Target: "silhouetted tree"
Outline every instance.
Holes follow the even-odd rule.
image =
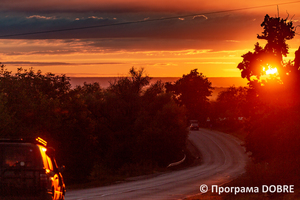
[[[295,53],[295,61],[284,61],[282,56],[287,56],[288,52],[288,46],[286,42],[287,40],[291,40],[295,35],[295,29],[292,21],[288,21],[288,19],[282,19],[278,17],[273,18],[266,15],[262,24],[261,25],[264,29],[263,34],[256,37],[267,41],[265,47],[261,47],[258,42],[255,45],[254,52],[249,52],[243,55],[243,61],[237,66],[241,71],[242,78],[247,78],[249,81],[249,92],[251,92],[251,96],[253,112],[251,113],[262,113],[269,110],[274,109],[274,107],[284,107],[299,104],[300,91],[298,88],[300,78],[299,63],[299,54],[297,50]],[[264,80],[259,79],[261,76],[266,74],[264,68],[268,69],[269,67],[278,69],[278,74],[270,77]]]
[[[178,157],[185,148],[185,144],[187,135],[186,127],[184,121],[184,111],[175,104],[170,95],[164,92],[164,85],[160,82],[149,85],[150,76],[144,75],[144,69],[137,70],[132,67],[129,77],[122,77],[112,83],[104,93],[104,100],[102,104],[103,130],[106,131],[107,136],[101,136],[108,139],[110,143],[105,154],[105,163],[112,169],[118,170],[124,166],[145,162],[155,165],[164,166]]]
[[[243,55],[243,61],[237,66],[241,71],[241,77],[249,79],[249,87],[247,97],[247,103],[250,109],[249,116],[249,122],[247,126],[248,134],[245,141],[247,150],[252,151],[252,157],[259,161],[266,160],[268,161],[278,159],[286,160],[290,158],[297,159],[294,153],[300,151],[299,145],[297,143],[300,139],[299,133],[300,129],[298,125],[300,103],[299,82],[300,75],[299,66],[299,50],[295,52],[295,59],[292,61],[284,61],[282,56],[287,56],[288,52],[288,46],[285,41],[292,39],[295,35],[295,29],[292,22],[278,17],[273,18],[266,15],[264,20],[261,26],[265,29],[262,35],[258,35],[258,39],[263,39],[267,41],[265,47],[261,47],[258,43],[255,46],[254,52],[249,52]],[[267,68],[269,66],[276,67],[278,71],[278,75],[262,81],[260,78],[264,74],[263,67]]]
[[[128,77],[119,78],[106,89],[102,89],[98,83],[89,84],[85,83],[72,89],[69,80],[65,75],[59,76],[50,73],[44,74],[38,71],[18,69],[17,74],[12,74],[2,66],[0,72],[0,137],[33,137],[40,136],[48,141],[58,152],[57,156],[58,162],[66,165],[65,178],[68,183],[82,182],[86,181],[93,171],[99,170],[96,166],[102,165],[110,169],[112,173],[126,169],[121,173],[137,173],[131,167],[141,168],[141,166],[148,166],[150,172],[157,166],[164,166],[182,157],[182,152],[185,148],[187,133],[184,121],[185,114],[184,110],[176,105],[170,94],[165,92],[164,84],[160,82],[150,85],[150,77],[145,74],[144,69],[137,70],[131,67]]]
[[[36,136],[40,132],[44,132],[44,129],[53,126],[50,122],[51,120],[55,120],[56,111],[60,109],[61,104],[60,103],[66,96],[70,90],[70,86],[69,79],[64,76],[56,76],[50,73],[43,75],[40,71],[34,72],[33,69],[27,70],[19,69],[15,75],[5,69],[5,68],[2,64],[0,74],[0,92],[2,96],[6,110],[11,114],[12,124],[16,123],[18,125],[2,130],[1,134],[14,134],[17,136]]]
[[[270,66],[278,69],[280,75],[282,74],[286,74],[283,68],[283,56],[287,56],[288,52],[288,46],[285,41],[292,39],[295,35],[295,33],[292,21],[288,21],[287,19],[282,19],[278,17],[273,18],[266,15],[262,24],[261,25],[264,29],[262,35],[258,35],[257,38],[267,40],[267,43],[264,48],[259,45],[259,43],[255,44],[254,52],[249,52],[243,55],[243,61],[237,66],[241,71],[242,78],[246,78],[250,81],[251,77],[255,76],[259,79],[265,72],[262,70],[265,66],[266,70]]]
[[[225,90],[220,92],[218,95],[216,102],[214,105],[216,108],[218,114],[218,118],[221,118],[222,120],[226,125],[227,126],[233,128],[237,128],[234,126],[238,124],[238,118],[241,117],[247,117],[249,112],[247,102],[247,93],[248,89],[244,87],[239,87],[237,88],[233,86]]]
[[[185,75],[174,83],[166,83],[166,88],[167,92],[170,92],[174,94],[174,98],[176,102],[181,106],[185,106],[187,110],[187,115],[188,119],[199,119],[203,124],[208,116],[209,108],[209,101],[208,97],[211,96],[212,91],[213,87],[211,86],[211,82],[201,73],[198,72],[196,68],[189,73],[189,74]]]

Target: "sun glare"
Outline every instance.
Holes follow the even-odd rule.
[[[268,65],[268,69],[267,70],[264,66],[263,71],[265,71],[266,75],[269,75],[276,74],[278,71],[276,67],[274,68],[273,68],[269,66]]]

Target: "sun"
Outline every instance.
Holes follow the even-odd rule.
[[[266,84],[266,82],[271,81],[269,82],[276,81],[278,83],[282,84],[282,81],[281,81],[279,73],[277,68],[270,65],[266,66],[268,67],[263,67],[262,70],[261,76],[260,76],[258,81],[262,83],[261,84],[262,86]]]
[[[264,66],[263,70],[266,74],[267,75],[271,75],[279,73],[278,72],[277,68],[275,66],[274,68],[270,66],[269,65],[267,70]]]

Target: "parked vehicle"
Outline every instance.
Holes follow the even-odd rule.
[[[9,140],[11,139],[0,140],[0,200],[12,200],[16,199],[29,200],[33,199],[36,200],[64,200],[65,192],[66,192],[65,185],[61,172],[64,167],[58,169],[55,158],[55,150],[52,148],[47,146],[47,142],[39,137],[35,139],[25,139]]]
[[[199,130],[199,125],[198,120],[190,120],[191,125],[190,126],[190,130]]]

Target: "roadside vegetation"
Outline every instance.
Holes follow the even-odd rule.
[[[32,69],[26,70],[20,68],[16,74],[11,74],[2,64],[0,72],[0,138],[35,137],[39,136],[45,139],[56,149],[58,162],[67,166],[64,175],[67,183],[80,183],[94,181],[107,184],[127,177],[153,173],[155,171],[165,170],[169,164],[181,160],[187,152],[186,145],[188,131],[187,124],[185,100],[178,102],[173,94],[167,91],[164,85],[159,81],[153,84],[148,83],[151,78],[145,74],[144,69],[131,68],[127,77],[121,77],[112,82],[108,88],[104,89],[97,83],[82,85],[72,89],[68,78],[64,75],[58,76],[50,73],[44,74],[40,71],[36,72]],[[195,70],[191,72],[192,79],[208,81]],[[178,84],[172,88],[181,87],[182,84]],[[183,96],[187,98],[189,94]],[[183,78],[183,82],[187,79]]]
[[[250,155],[251,161],[247,167],[246,173],[239,178],[225,185],[231,187],[260,187],[263,185],[294,185],[295,189],[295,193],[289,194],[276,193],[256,194],[223,194],[221,195],[209,193],[203,195],[192,197],[187,199],[191,200],[202,199],[300,199],[299,187],[300,183],[299,179],[300,175],[299,164],[300,166],[300,127],[299,123],[300,117],[300,92],[299,88],[300,74],[300,47],[295,53],[294,60],[284,60],[283,58],[287,56],[289,48],[286,42],[295,36],[295,29],[292,22],[287,19],[275,18],[266,15],[261,25],[264,31],[256,38],[266,40],[266,44],[264,47],[257,43],[255,45],[254,52],[249,52],[242,55],[243,61],[237,66],[241,71],[241,77],[248,80],[248,87],[231,87],[224,91],[220,92],[216,101],[212,103],[211,117],[214,123],[214,128],[234,135],[243,140],[247,151]]]
[[[251,154],[254,164],[248,171],[252,177],[257,177],[251,181],[255,184],[279,184],[294,185],[299,190],[299,181],[296,177],[300,176],[299,166],[300,162],[300,148],[299,144],[300,140],[300,128],[299,123],[300,115],[299,111],[300,107],[300,92],[299,88],[300,74],[300,47],[295,53],[294,60],[285,60],[282,58],[287,56],[289,48],[286,42],[295,36],[295,29],[292,22],[287,19],[282,19],[278,17],[273,18],[266,15],[264,20],[261,25],[264,30],[261,35],[258,35],[258,39],[266,40],[266,44],[263,48],[259,43],[255,44],[254,52],[249,52],[242,56],[244,60],[237,66],[241,71],[242,78],[247,78],[249,82],[249,86],[246,98],[247,100],[246,106],[249,110],[245,114],[248,120],[245,127],[247,134],[245,141],[245,145],[247,149]],[[276,69],[277,73],[269,75],[265,80],[261,78],[268,73],[266,69]]]

